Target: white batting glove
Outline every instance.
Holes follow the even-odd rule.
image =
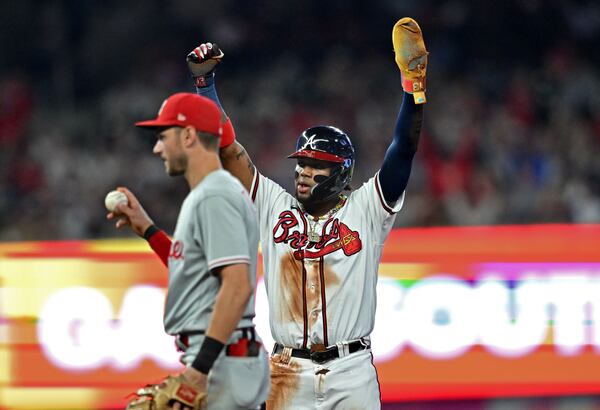
[[[224,56],[224,54],[216,44],[208,42],[200,45],[193,50],[187,55],[186,59],[190,71],[197,87],[203,87],[207,85],[207,79],[213,76],[216,68]]]

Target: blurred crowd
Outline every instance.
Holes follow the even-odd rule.
[[[397,226],[476,225],[540,223],[600,223],[600,101],[600,2],[509,0],[503,2],[437,1],[379,1],[367,6],[362,1],[222,1],[210,5],[190,0],[133,2],[65,1],[44,2],[25,0],[0,4],[0,240],[78,239],[119,236],[112,224],[105,220],[104,195],[117,186],[128,186],[137,195],[157,224],[172,231],[180,204],[187,191],[184,180],[168,178],[161,161],[152,155],[153,134],[134,129],[132,122],[153,117],[164,98],[175,91],[193,91],[184,56],[203,40],[217,42],[227,54],[216,75],[219,95],[240,139],[261,172],[291,190],[294,164],[287,159],[301,130],[316,124],[333,124],[348,132],[358,153],[353,186],[358,186],[376,173],[389,143],[402,98],[400,76],[393,59],[390,30],[399,16],[412,15],[421,25],[430,54],[425,122],[403,210],[397,219]]]

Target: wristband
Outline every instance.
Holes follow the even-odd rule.
[[[158,232],[159,232],[159,229],[154,225],[150,225],[145,231],[143,234],[143,238],[148,241],[150,238],[151,237]]]
[[[194,83],[196,87],[200,88],[202,87],[206,87],[211,85],[215,83],[214,82],[215,72],[206,75],[194,76],[193,77]]]
[[[200,351],[191,366],[192,367],[197,370],[204,374],[208,374],[214,363],[220,354],[224,350],[225,345],[219,341],[208,336],[206,336],[201,347]]]

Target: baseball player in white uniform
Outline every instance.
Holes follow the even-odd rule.
[[[294,196],[257,171],[246,151],[236,140],[231,126],[222,138],[220,155],[224,167],[243,183],[257,207],[272,335],[276,343],[271,358],[271,390],[267,403],[267,409],[380,409],[379,386],[370,348],[370,337],[375,319],[377,272],[384,242],[393,225],[395,215],[401,208],[422,124],[427,54],[419,25],[409,17],[396,22],[392,35],[397,65],[401,71],[404,96],[391,143],[379,172],[361,187],[345,195],[352,177],[355,155],[351,141],[345,132],[333,126],[316,126],[303,131],[297,141],[296,150],[288,157],[296,159]],[[214,69],[225,54],[215,45],[205,42],[188,54],[188,62],[199,94],[209,97],[219,104],[214,83]]]
[[[119,189],[128,196],[128,204],[120,204],[117,214],[110,213],[108,218],[119,217],[117,227],[129,225],[134,231],[147,239],[170,270],[164,318],[165,331],[176,338],[186,368],[180,375],[168,377],[163,383],[142,388],[128,405],[127,410],[200,409],[257,409],[267,398],[269,387],[269,372],[266,354],[253,325],[258,243],[259,235],[255,210],[247,192],[237,179],[222,168],[218,154],[219,140],[223,126],[221,109],[210,99],[190,93],[177,93],[165,100],[156,119],[136,123],[137,126],[153,129],[157,134],[157,141],[153,152],[164,160],[168,175],[184,175],[190,187],[190,192],[183,203],[172,240],[155,227],[135,196],[125,188]]]

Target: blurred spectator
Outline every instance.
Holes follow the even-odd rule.
[[[600,55],[592,53],[600,40],[600,6],[593,1],[577,0],[552,2],[511,0],[493,4],[463,1],[373,2],[366,9],[361,1],[266,1],[255,3],[226,0],[208,6],[189,0],[110,3],[97,1],[41,3],[28,0],[0,4],[0,191],[0,240],[70,239],[112,236],[115,232],[104,219],[103,196],[119,184],[162,201],[144,201],[157,224],[171,230],[186,186],[171,185],[159,162],[151,153],[153,137],[132,128],[133,121],[153,115],[166,95],[177,90],[193,90],[184,61],[185,54],[202,41],[217,41],[227,53],[217,78],[221,99],[240,137],[261,171],[290,189],[294,167],[284,156],[291,152],[298,133],[310,125],[329,123],[348,131],[355,143],[358,157],[354,185],[358,186],[377,171],[387,147],[401,99],[399,79],[388,37],[396,18],[409,13],[421,23],[431,55],[425,124],[403,211],[396,222],[398,226],[467,225],[529,223],[600,223]]]

